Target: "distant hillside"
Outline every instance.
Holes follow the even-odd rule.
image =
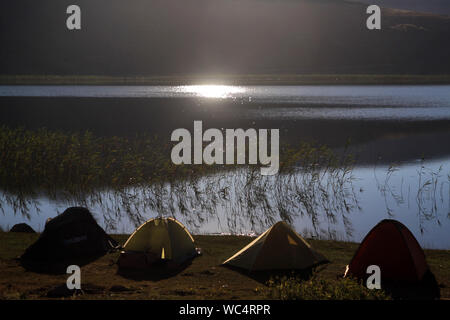
[[[361,2],[369,4],[373,4],[388,8],[394,8],[398,9],[415,11],[419,12],[430,13],[445,15],[450,15],[450,0],[354,0]]]
[[[366,29],[366,5],[342,0],[108,0],[76,0],[82,11],[82,31],[68,31],[65,26],[66,7],[74,1],[30,0],[0,2],[0,74],[123,75],[223,74],[344,73],[450,74],[450,17],[400,12],[388,9],[382,12],[382,31],[370,31]]]

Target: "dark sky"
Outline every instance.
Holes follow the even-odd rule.
[[[450,73],[450,19],[434,16],[385,15],[382,19],[382,31],[369,31],[366,27],[366,5],[342,0],[93,0],[20,0],[0,0],[0,74],[44,74],[145,75],[201,74],[354,73]],[[66,27],[66,7],[74,3],[80,4],[82,12],[82,31],[69,31]]]
[[[431,13],[437,14],[450,15],[450,0],[355,0],[369,4],[374,4],[385,7],[392,8],[422,12]]]

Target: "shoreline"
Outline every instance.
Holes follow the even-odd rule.
[[[428,75],[408,74],[261,74],[259,75],[181,75],[159,76],[111,76],[89,75],[0,75],[0,85],[149,85],[160,86],[201,85],[209,84],[226,85],[343,85],[439,85],[450,84],[450,74],[432,74]]]

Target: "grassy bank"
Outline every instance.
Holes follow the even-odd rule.
[[[444,74],[440,75],[432,74],[428,75],[412,74],[271,74],[239,75],[219,74],[217,75],[181,75],[159,76],[111,76],[89,75],[0,75],[0,85],[191,85],[212,84],[235,85],[380,85],[445,84],[450,84],[450,75]]]
[[[274,287],[255,279],[244,273],[240,273],[220,266],[223,261],[252,240],[250,237],[236,236],[204,236],[195,236],[196,245],[202,248],[203,255],[193,260],[192,264],[177,274],[167,277],[150,277],[146,279],[133,279],[122,277],[116,273],[118,253],[110,254],[82,267],[82,288],[85,293],[74,298],[79,299],[262,299],[283,298],[283,296],[274,296]],[[47,299],[54,288],[65,284],[66,275],[53,275],[39,274],[25,271],[14,258],[22,254],[25,249],[38,238],[37,234],[0,233],[0,299]],[[355,282],[339,279],[359,245],[354,243],[318,240],[309,240],[312,246],[325,255],[332,262],[317,269],[313,280],[301,284],[300,290],[302,296],[287,296],[287,298],[320,299],[384,299],[389,297],[383,292],[370,292]],[[441,298],[450,299],[450,251],[436,250],[425,250],[427,260],[441,288]],[[113,235],[121,243],[127,240],[127,235]]]

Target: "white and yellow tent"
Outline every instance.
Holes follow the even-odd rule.
[[[324,256],[316,251],[299,235],[287,224],[282,221],[274,225],[245,247],[224,262],[223,265],[233,266],[252,271],[285,270],[300,270],[309,268],[328,261]]]
[[[173,218],[153,218],[141,225],[129,238],[123,247],[124,251],[122,252],[124,257],[128,254],[144,254],[148,257],[151,256],[163,260],[169,260],[175,263],[180,264],[194,257],[197,253],[192,235],[189,232],[180,222]],[[137,263],[144,260],[138,259],[136,262]]]

